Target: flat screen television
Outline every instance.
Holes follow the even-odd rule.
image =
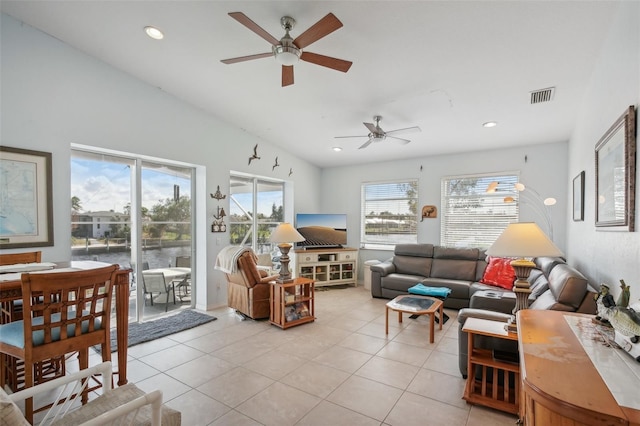
[[[297,230],[305,239],[305,241],[296,243],[297,248],[338,248],[347,244],[347,218],[346,214],[320,214],[298,213],[296,216],[295,226]]]

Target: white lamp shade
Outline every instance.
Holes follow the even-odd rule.
[[[545,256],[551,257],[564,256],[561,251],[544,233],[534,222],[524,222],[522,223],[511,223],[486,252],[487,255],[498,257],[508,257],[527,258]]]
[[[270,236],[269,241],[277,243],[281,243],[300,242],[305,241],[305,237],[304,237],[289,223],[284,223],[279,224],[276,229],[272,232]]]

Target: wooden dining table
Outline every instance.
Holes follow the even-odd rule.
[[[128,336],[129,285],[131,269],[120,269],[116,272],[115,293],[116,327],[118,370],[118,387],[127,384],[127,358]],[[22,292],[21,273],[10,273],[0,274],[0,302],[8,302],[22,299]],[[66,262],[53,262],[53,268],[48,271],[58,270],[62,271],[85,270],[100,268],[111,265],[107,263],[94,261],[68,261]]]

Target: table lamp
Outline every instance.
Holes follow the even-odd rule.
[[[512,320],[508,325],[507,331],[516,332],[516,322],[515,318],[517,311],[528,308],[528,298],[531,292],[530,286],[527,279],[531,271],[535,267],[535,263],[528,259],[536,257],[546,256],[551,257],[563,256],[563,254],[535,223],[531,222],[511,223],[485,253],[491,256],[517,258],[511,262],[516,276],[513,289],[516,296],[516,304],[512,312],[513,316]]]
[[[292,246],[291,242],[301,242],[306,240],[290,223],[280,223],[271,234],[269,241],[276,243],[281,253],[280,261],[281,265],[280,271],[280,275],[276,282],[283,283],[293,282],[291,273],[289,270],[288,265],[290,260],[288,254]]]

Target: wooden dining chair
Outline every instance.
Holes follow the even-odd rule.
[[[26,273],[22,274],[22,294],[24,311],[22,320],[0,325],[0,353],[24,360],[24,377],[26,389],[34,385],[34,364],[44,360],[53,358],[78,351],[79,368],[84,369],[88,368],[89,346],[101,345],[102,361],[111,361],[110,338],[110,316],[112,296],[118,265],[110,266],[91,270]],[[25,417],[29,422],[33,422],[34,407],[32,398],[25,400]],[[0,357],[0,374],[4,375],[4,357]],[[81,397],[84,404],[87,400],[86,389]],[[0,383],[4,383],[4,377],[0,377]]]
[[[0,266],[33,263],[41,263],[41,251],[34,251],[32,252],[24,252],[18,253],[0,254]],[[0,303],[1,314],[0,323],[7,323],[13,321],[22,319],[22,300],[18,301],[9,301]]]

